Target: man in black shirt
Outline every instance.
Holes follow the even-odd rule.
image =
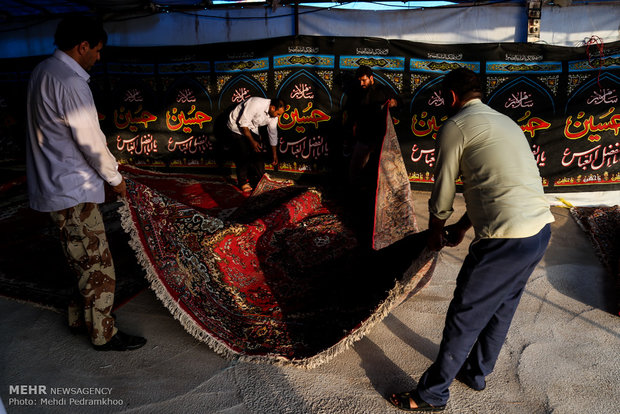
[[[355,76],[358,82],[358,88],[349,98],[349,103],[347,113],[351,127],[354,140],[354,144],[349,171],[349,177],[350,183],[363,188],[367,186],[367,179],[373,179],[377,163],[386,129],[386,122],[387,108],[393,108],[397,106],[396,95],[387,87],[375,81],[371,68],[367,66],[360,66],[357,70]]]
[[[349,132],[351,141],[348,145],[353,148],[349,163],[346,198],[349,209],[349,217],[357,231],[358,240],[364,245],[373,246],[374,224],[378,171],[382,146],[386,133],[388,110],[397,106],[397,96],[391,89],[375,81],[372,70],[367,66],[360,66],[355,73],[356,87],[347,97],[347,102],[345,116],[345,124]]]

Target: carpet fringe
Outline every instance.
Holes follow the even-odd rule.
[[[428,272],[432,270],[436,263],[437,253],[429,251],[425,248],[418,258],[411,265],[402,279],[397,281],[395,287],[389,292],[388,296],[375,310],[370,317],[365,320],[352,332],[339,342],[327,349],[311,357],[300,359],[289,359],[275,354],[259,355],[243,355],[227,346],[208,333],[189,316],[170,295],[165,287],[160,281],[154,266],[145,250],[132,218],[132,214],[128,200],[124,198],[123,203],[118,210],[120,215],[122,228],[129,234],[130,238],[129,244],[136,254],[139,263],[145,271],[147,279],[156,296],[181,324],[188,333],[198,340],[205,343],[218,354],[225,358],[242,362],[268,363],[280,366],[293,366],[306,369],[311,369],[327,362],[350,347],[357,341],[363,338],[375,325],[383,320],[390,312],[394,308],[402,302]]]
[[[346,350],[369,333],[374,326],[379,323],[397,306],[406,299],[408,295],[429,272],[432,271],[436,263],[437,253],[428,250],[426,247],[414,262],[407,271],[404,280],[397,281],[395,287],[389,292],[388,296],[360,326],[336,344],[312,357],[301,360],[286,360],[286,365],[292,365],[303,368],[311,369],[325,363]],[[425,268],[424,272],[420,271]]]
[[[123,205],[119,207],[118,211],[121,217],[121,226],[130,236],[129,244],[136,254],[139,263],[144,270],[151,289],[155,292],[156,296],[170,312],[176,320],[178,320],[187,332],[200,341],[205,343],[211,347],[215,352],[229,359],[234,359],[238,357],[238,353],[223,344],[215,338],[207,333],[179,306],[177,301],[174,300],[165,287],[160,281],[154,266],[144,248],[137,230],[132,219],[132,214],[126,199],[123,199]]]

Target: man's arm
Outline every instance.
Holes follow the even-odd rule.
[[[259,142],[255,140],[249,128],[247,127],[243,127],[243,126],[239,128],[242,134],[243,135],[249,140],[250,144],[255,152],[259,152],[261,151],[260,144]]]
[[[278,158],[277,151],[277,147],[275,146],[271,146],[272,152],[272,165],[277,165],[279,161]]]
[[[384,90],[386,96],[384,100],[384,104],[381,106],[383,110],[386,106],[390,111],[391,116],[398,119],[401,110],[402,102],[400,101],[400,97],[396,94],[389,88],[385,87]]]
[[[88,163],[111,187],[115,188],[123,183],[123,177],[118,171],[118,165],[117,161],[108,148],[106,138],[100,127],[97,111],[89,87],[85,84],[71,87],[64,96],[63,107],[65,121],[70,128],[72,137],[81,152]],[[123,190],[120,194],[124,194]]]
[[[427,246],[430,250],[435,251],[441,250],[445,245],[444,234],[444,228],[446,219],[440,219],[430,213],[429,224],[429,235],[427,241]]]
[[[429,202],[429,237],[427,242],[428,248],[435,251],[439,250],[447,244],[445,238],[446,234],[444,230],[445,223],[453,212],[453,203],[456,190],[456,186],[455,182],[459,175],[460,167],[460,161],[463,151],[463,137],[461,131],[453,122],[447,121],[442,127],[436,143],[435,153],[436,161],[434,176],[435,181]]]
[[[277,147],[278,143],[278,134],[277,130],[278,124],[278,118],[272,118],[267,125],[267,129],[269,138],[269,142],[272,150],[272,165],[277,165],[278,163]]]
[[[381,102],[381,108],[385,108],[386,104],[388,108],[395,108],[399,106],[398,97],[392,90],[382,85],[377,97]]]
[[[242,103],[241,111],[239,116],[237,120],[237,125],[242,135],[246,137],[249,140],[250,144],[255,152],[261,152],[260,144],[254,137],[250,128],[252,125],[252,120],[255,113],[261,109],[259,102],[256,98],[250,98]]]
[[[445,227],[446,220],[440,219],[433,215],[431,215],[429,223],[429,234],[427,242],[427,245],[430,250],[437,251],[446,246],[453,247],[459,245],[464,238],[466,233],[472,225],[466,212],[459,220],[457,223]]]
[[[124,178],[123,177],[121,183],[115,186],[112,186],[112,190],[116,193],[120,195],[121,197],[126,198],[127,193],[126,190],[126,182]]]
[[[444,236],[444,242],[446,246],[452,247],[456,246],[462,242],[466,233],[472,226],[472,224],[466,212],[457,223],[447,226],[444,229],[443,238]]]

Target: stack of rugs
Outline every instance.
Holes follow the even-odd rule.
[[[620,316],[620,205],[608,207],[572,207],[570,211],[572,216],[583,230],[586,232],[594,246],[596,253],[609,273],[615,281],[616,287],[616,311]]]

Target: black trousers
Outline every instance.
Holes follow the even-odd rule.
[[[481,239],[473,241],[457,278],[454,296],[449,306],[438,356],[436,360],[421,377],[417,387],[419,394],[425,402],[434,405],[445,405],[449,397],[449,386],[460,370],[464,369],[479,387],[484,385],[485,377],[492,372],[507,335],[514,314],[524,290],[529,277],[544,254],[550,239],[550,225],[546,224],[538,234],[530,237],[509,239]]]
[[[246,136],[235,133],[231,131],[232,148],[234,152],[234,159],[236,166],[237,181],[240,187],[249,182],[254,188],[265,172],[265,167],[262,152],[255,152]],[[254,135],[255,139],[260,142],[260,137]]]

